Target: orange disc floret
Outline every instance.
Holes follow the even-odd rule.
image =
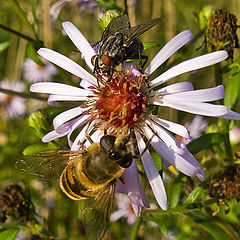
[[[127,127],[129,129],[135,125],[147,110],[148,103],[144,92],[145,82],[145,77],[139,73],[138,77],[133,75],[128,71],[123,72],[115,71],[112,78],[109,82],[105,82],[103,86],[97,88],[97,86],[94,91],[96,95],[96,101],[92,104],[93,108],[91,109],[92,115],[94,115],[93,119],[97,119],[102,121],[106,121],[104,125],[108,127],[121,128]]]

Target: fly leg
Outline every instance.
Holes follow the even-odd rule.
[[[144,55],[141,54],[141,50],[139,48],[138,50],[140,65],[140,69],[138,70],[142,73],[143,73],[143,69],[145,66],[148,60],[148,56]],[[141,61],[144,60],[144,62]]]

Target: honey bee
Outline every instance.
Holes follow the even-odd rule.
[[[143,50],[143,43],[137,38],[142,34],[160,22],[160,18],[151,19],[143,23],[133,27],[130,27],[129,17],[125,14],[120,16],[113,18],[104,31],[102,35],[101,39],[98,43],[98,49],[96,55],[92,56],[91,61],[94,67],[94,72],[99,73],[106,73],[111,76],[112,76],[115,67],[124,61],[128,59],[140,59],[140,71],[142,70],[147,61],[148,57],[142,54]],[[145,59],[145,61],[142,65],[142,59]]]
[[[107,227],[114,194],[115,186],[117,179],[121,177],[125,169],[131,165],[133,157],[131,151],[131,144],[129,136],[120,136],[116,137],[112,135],[104,135],[98,143],[93,143],[88,147],[82,150],[76,151],[65,151],[65,150],[45,152],[31,155],[26,155],[23,159],[16,162],[16,167],[22,170],[46,180],[60,178],[60,187],[65,194],[70,198],[74,200],[80,200],[80,215],[83,222],[86,234],[89,240],[96,239],[101,239],[104,237]]]

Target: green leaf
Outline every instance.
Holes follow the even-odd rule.
[[[15,239],[17,235],[20,230],[18,229],[12,228],[14,229],[8,229],[0,232],[0,240],[13,240]]]
[[[39,32],[38,31],[38,21],[36,12],[38,0],[32,0],[32,8],[33,22],[33,28],[35,33]]]
[[[35,135],[41,138],[45,135],[50,128],[50,127],[45,117],[42,113],[38,111],[38,112],[33,113],[29,116],[28,121],[29,126],[33,128]]]
[[[30,43],[27,46],[27,51],[26,49],[27,55],[27,56],[33,60],[38,64],[41,66],[45,66],[45,65],[40,59],[38,54],[37,53],[36,49],[37,49],[42,46],[32,46],[34,45]],[[37,45],[38,41],[37,40],[34,44]]]
[[[103,8],[105,10],[116,9],[114,10],[121,11],[121,8],[118,7],[115,0],[97,0],[97,2],[100,8]]]
[[[19,4],[16,0],[9,0],[9,1],[11,4],[13,8],[17,14],[24,24],[30,28],[32,31],[33,29],[33,28],[31,24],[30,23],[27,18],[27,14],[23,11]]]
[[[218,133],[211,133],[203,135],[202,136],[196,139],[195,139],[187,145],[189,151],[193,154],[195,154],[205,149],[208,149],[212,147],[213,145],[218,144],[225,141],[226,138],[224,134]]]
[[[160,43],[158,42],[145,42],[144,44],[143,42],[144,50],[146,50],[151,48],[160,47]]]
[[[195,203],[199,199],[203,192],[204,192],[205,188],[204,188],[207,182],[207,180],[204,180],[200,185],[195,188],[194,189],[188,196],[184,203],[185,204],[187,205]]]
[[[52,150],[57,150],[58,148],[55,144],[51,143],[47,144],[34,144],[29,146],[24,149],[23,154],[26,155],[34,154],[42,152],[44,152]]]
[[[240,70],[238,73],[230,76],[226,84],[225,88],[225,92],[224,105],[226,105],[229,109],[233,109],[233,108],[237,101],[240,91]]]
[[[227,222],[224,222],[218,218],[204,214],[203,213],[198,211],[199,212],[193,212],[188,215],[194,220],[194,222],[197,224],[214,237],[214,239],[219,240],[217,239],[235,240],[239,240],[238,234],[233,230],[233,228],[228,225]]]
[[[113,18],[114,18],[120,15],[120,13],[116,10],[109,10],[105,12],[102,16],[100,20],[100,22],[101,30],[104,31]]]
[[[9,44],[9,42],[2,42],[4,43],[0,43],[0,53],[1,53],[8,48]]]
[[[161,171],[163,169],[162,164],[162,160],[160,156],[154,151],[153,153],[152,151],[152,157],[156,166],[158,171]]]
[[[177,206],[181,195],[184,184],[184,183],[181,178],[178,177],[173,184],[170,190],[170,193],[168,198],[169,202],[168,206],[170,207],[168,208],[172,208]],[[181,176],[180,174],[179,176]]]
[[[206,6],[200,11],[199,16],[199,21],[201,29],[202,29],[208,26],[207,25],[209,19],[213,13],[213,8],[210,6]]]

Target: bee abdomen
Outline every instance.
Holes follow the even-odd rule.
[[[65,194],[70,198],[74,200],[81,200],[86,199],[90,197],[93,197],[97,195],[97,193],[90,190],[89,189],[89,188],[80,182],[76,177],[74,169],[75,169],[73,165],[68,165],[64,170],[62,173],[60,180],[60,187]]]

